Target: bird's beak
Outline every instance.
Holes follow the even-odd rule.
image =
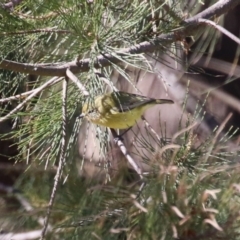
[[[78,116],[79,119],[80,117],[80,119],[85,117],[85,115],[86,114],[82,113]]]

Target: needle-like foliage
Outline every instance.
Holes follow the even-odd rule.
[[[110,159],[115,161],[114,149],[110,149],[108,133],[96,127],[95,138],[99,143],[99,177],[95,175],[93,179],[79,176],[85,163],[78,164],[86,156],[78,156],[78,145],[83,146],[87,140],[77,138],[83,121],[78,118],[82,105],[89,93],[90,99],[108,89],[116,89],[110,76],[117,72],[131,85],[136,89],[135,84],[130,77],[129,68],[155,73],[161,70],[156,70],[145,51],[154,59],[166,65],[170,63],[161,57],[163,53],[174,59],[176,65],[182,64],[188,71],[192,70],[188,63],[178,56],[178,51],[188,52],[191,46],[184,37],[191,37],[194,41],[200,38],[194,57],[198,58],[207,52],[211,53],[217,39],[217,31],[195,31],[193,37],[191,30],[184,32],[188,25],[185,20],[201,9],[201,1],[193,1],[187,6],[186,1],[138,0],[101,0],[97,1],[85,0],[41,0],[33,1],[12,1],[13,7],[8,7],[7,3],[0,3],[0,67],[5,69],[0,71],[0,124],[7,122],[11,130],[0,132],[2,141],[11,140],[18,149],[18,154],[14,160],[28,165],[29,169],[18,180],[15,186],[22,190],[16,193],[13,188],[10,192],[21,204],[22,208],[14,209],[13,213],[9,210],[0,214],[3,231],[19,232],[42,228],[47,208],[52,215],[45,219],[45,233],[41,235],[43,239],[46,235],[49,239],[132,239],[239,239],[239,192],[239,176],[238,153],[224,148],[234,134],[229,132],[223,133],[221,126],[197,146],[194,143],[197,137],[194,133],[196,119],[203,115],[197,111],[186,125],[179,128],[179,133],[170,138],[162,133],[160,137],[147,126],[144,134],[135,136],[133,155],[148,167],[138,174],[131,170],[113,168]],[[50,192],[55,186],[57,190],[54,207],[48,205]],[[167,37],[158,41],[158,36],[167,36],[172,33],[175,37],[175,41],[170,41]],[[74,82],[67,74],[67,70],[74,73],[78,80]],[[96,72],[96,67],[107,77],[103,81]],[[61,83],[64,79],[66,86],[65,91]],[[9,220],[12,215],[15,219],[14,224]],[[60,180],[55,178],[57,171]],[[55,170],[61,164],[62,169]],[[28,204],[25,198],[32,204]]]

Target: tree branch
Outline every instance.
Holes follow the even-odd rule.
[[[120,140],[118,135],[117,134],[115,130],[110,128],[110,130],[114,138],[114,139],[118,139],[116,141],[116,143],[123,154],[126,158],[128,162],[138,174],[142,180],[143,177],[142,172],[142,170],[131,156],[128,152],[125,146],[121,140]]]
[[[67,144],[66,140],[66,136],[67,116],[67,91],[68,81],[67,76],[63,82],[62,97],[62,137],[61,142],[60,157],[58,165],[57,172],[54,179],[54,185],[52,189],[51,197],[50,198],[46,216],[44,223],[44,224],[41,235],[41,239],[44,239],[48,228],[49,222],[50,217],[54,202],[56,195],[57,190],[65,163],[66,153],[66,148]]]
[[[35,89],[33,90],[35,91],[30,91],[31,93],[24,101],[19,104],[12,110],[6,115],[2,117],[0,117],[0,123],[3,122],[9,118],[14,114],[21,110],[24,105],[39,93],[49,86],[50,86],[60,81],[61,79],[62,78],[54,77],[48,81],[41,86]],[[7,99],[3,99],[0,102],[3,102]],[[19,96],[19,95],[15,96],[12,96],[15,98]],[[30,92],[26,92],[26,93],[22,95],[24,95]]]
[[[93,64],[94,68],[100,68],[108,66],[112,63],[116,63],[120,62],[120,58],[130,54],[138,54],[142,53],[151,52],[160,48],[163,44],[167,44],[181,40],[188,36],[195,34],[203,23],[199,22],[199,19],[210,19],[221,15],[240,4],[240,0],[221,0],[216,3],[210,7],[198,14],[184,21],[182,27],[179,28],[169,33],[160,35],[154,40],[150,42],[146,41],[128,48],[123,49],[115,53],[118,57],[107,54],[98,56]],[[35,64],[21,63],[7,60],[3,60],[0,64],[0,68],[13,71],[35,75],[48,76],[65,76],[67,68],[73,73],[77,73],[87,71],[90,69],[91,60],[88,58],[80,61],[74,61],[66,63],[46,64]]]

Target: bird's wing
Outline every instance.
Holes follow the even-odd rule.
[[[114,110],[120,112],[124,112],[129,111],[137,107],[144,105],[148,103],[155,102],[155,99],[150,98],[143,96],[135,94],[131,94],[123,92],[113,92],[112,95],[113,100],[114,98],[115,105]]]

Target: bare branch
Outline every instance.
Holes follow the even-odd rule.
[[[68,69],[67,68],[66,73],[67,77],[76,85],[83,94],[85,96],[89,96],[89,92],[87,91],[85,87],[75,75]]]
[[[130,156],[125,146],[121,140],[119,138],[115,130],[114,129],[110,129],[112,134],[114,138],[114,139],[118,139],[116,141],[116,143],[120,149],[124,156],[125,156],[129,163],[138,174],[142,180],[143,177],[142,174],[142,170],[137,164],[134,159]]]
[[[20,94],[13,96],[1,99],[0,98],[0,103],[3,102],[13,101],[16,100],[23,99],[27,96],[33,93],[37,90],[41,89],[42,91],[42,86],[39,87],[34,89],[26,92],[24,92]],[[61,78],[55,77],[57,78],[53,78],[57,80],[55,81],[51,81],[54,79],[49,80],[52,82],[48,85],[46,86],[51,86],[62,80],[62,78]]]
[[[60,81],[61,79],[62,78],[54,77],[48,81],[41,86],[35,89],[25,100],[16,107],[13,110],[3,117],[0,118],[0,122],[2,122],[6,120],[11,117],[11,116],[17,112],[29,101],[34,97],[40,92],[46,88],[47,87]]]
[[[152,127],[149,123],[145,118],[144,116],[141,116],[141,118],[143,121],[146,127],[152,132],[159,142],[161,141],[161,139],[157,133]]]
[[[214,27],[227,36],[238,44],[240,45],[240,39],[230,32],[221,26],[216,24],[216,23],[210,20],[203,19],[199,19],[198,21],[204,23],[205,23]]]
[[[65,164],[66,150],[66,144],[67,146],[66,139],[66,135],[67,115],[67,80],[68,82],[67,76],[63,82],[62,99],[62,132],[61,149],[60,158],[58,167],[57,172],[55,176],[54,182],[54,186],[53,186],[51,195],[45,220],[43,229],[42,230],[41,239],[44,239],[48,226],[49,220],[54,202],[58,185],[60,180],[64,164]]]
[[[107,54],[98,56],[93,64],[94,68],[100,68],[108,66],[112,63],[116,63],[121,62],[119,58],[131,54],[137,54],[149,52],[152,52],[158,49],[164,44],[168,44],[173,42],[180,41],[186,37],[195,34],[201,27],[203,23],[199,23],[199,19],[210,19],[214,17],[218,17],[233,8],[240,4],[240,0],[221,0],[216,3],[210,7],[195,16],[185,20],[183,23],[183,26],[169,33],[160,35],[154,40],[150,42],[146,41],[128,48],[123,49],[115,53],[118,57]],[[48,76],[65,76],[68,67],[72,73],[77,73],[87,71],[89,70],[91,61],[89,57],[80,61],[75,61],[64,63],[60,63],[54,64],[50,63],[46,64],[36,64],[20,63],[12,61],[7,60],[3,60],[0,64],[0,68],[13,71],[35,75]]]
[[[26,240],[39,239],[39,238],[41,235],[41,230],[36,230],[27,232],[19,233],[14,233],[0,234],[0,239],[9,239]]]
[[[177,137],[178,137],[182,134],[188,131],[193,128],[200,123],[197,122],[192,123],[190,126],[185,127],[187,128],[182,129],[174,134],[171,141],[173,143],[176,141]]]
[[[54,27],[50,28],[45,28],[41,29],[27,30],[11,32],[0,32],[0,36],[15,35],[33,34],[40,33],[53,33],[51,32],[58,33],[66,34],[68,33],[72,33],[72,32],[68,30],[58,29],[54,29],[57,27]]]

